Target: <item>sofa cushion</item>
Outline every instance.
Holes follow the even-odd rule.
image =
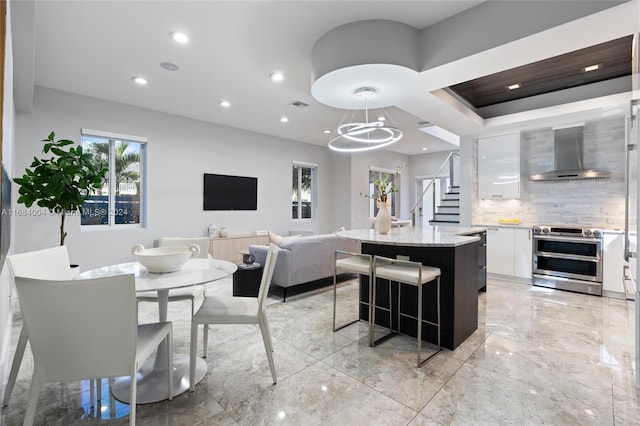
[[[272,231],[268,231],[269,242],[278,245],[276,246],[280,246],[284,238],[283,236],[273,233]]]
[[[281,247],[284,241],[285,242],[299,237],[302,235],[292,235],[287,237],[281,236],[270,231],[268,231],[269,238],[269,242]]]

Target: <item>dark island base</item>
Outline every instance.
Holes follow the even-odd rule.
[[[441,347],[453,350],[465,340],[477,329],[478,319],[478,254],[479,244],[475,243],[452,247],[416,247],[362,243],[362,253],[379,255],[394,258],[399,255],[409,257],[411,261],[419,261],[426,265],[441,268]],[[391,292],[391,305],[389,303],[389,281],[378,279],[376,290],[376,324],[389,327],[389,307],[391,307],[392,328],[397,332],[415,337],[417,333],[417,287],[403,284],[400,305],[400,315],[398,315],[398,283],[392,283]],[[423,320],[433,321],[437,320],[436,309],[436,286],[434,281],[423,286]],[[367,276],[361,276],[359,317],[364,320],[368,320],[369,289],[369,280]],[[422,339],[432,343],[437,343],[437,329],[433,326],[423,322]]]

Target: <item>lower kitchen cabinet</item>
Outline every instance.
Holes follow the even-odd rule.
[[[532,253],[533,248],[532,233],[532,229],[514,229],[514,276],[521,278],[532,279],[532,261],[533,260]]]
[[[617,297],[625,294],[623,280],[623,271],[625,263],[624,256],[624,234],[618,232],[616,233],[604,231],[603,240],[603,293],[616,293]]]
[[[514,230],[510,228],[487,228],[487,272],[491,274],[496,274],[514,276],[514,255],[513,251],[514,235]]]
[[[530,280],[532,277],[532,240],[531,229],[522,229],[507,227],[492,227],[487,229],[487,272],[491,274],[514,277]]]

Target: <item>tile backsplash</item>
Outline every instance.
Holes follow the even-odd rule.
[[[530,175],[554,169],[554,140],[552,128],[521,132],[521,179],[520,198],[511,200],[481,200],[477,198],[477,143],[474,148],[474,193],[472,211],[472,222],[476,224],[494,224],[500,218],[517,218],[527,225],[540,223],[589,225],[611,229],[624,229],[625,195],[624,173],[625,165],[625,118],[617,118],[585,123],[584,132],[584,168],[607,170],[611,172],[611,178],[602,180],[583,180],[534,182],[529,179]]]

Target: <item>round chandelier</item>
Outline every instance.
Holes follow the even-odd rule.
[[[376,89],[369,87],[362,87],[354,90],[354,97],[358,100],[364,101],[364,117],[357,118],[358,111],[347,112],[341,122],[333,133],[329,143],[329,148],[335,151],[342,152],[359,152],[382,148],[390,145],[401,139],[403,133],[394,123],[383,108],[379,108],[371,111],[371,115],[376,117],[375,121],[369,121],[370,112],[368,108],[368,100],[376,96]],[[362,115],[362,110],[358,112]]]

